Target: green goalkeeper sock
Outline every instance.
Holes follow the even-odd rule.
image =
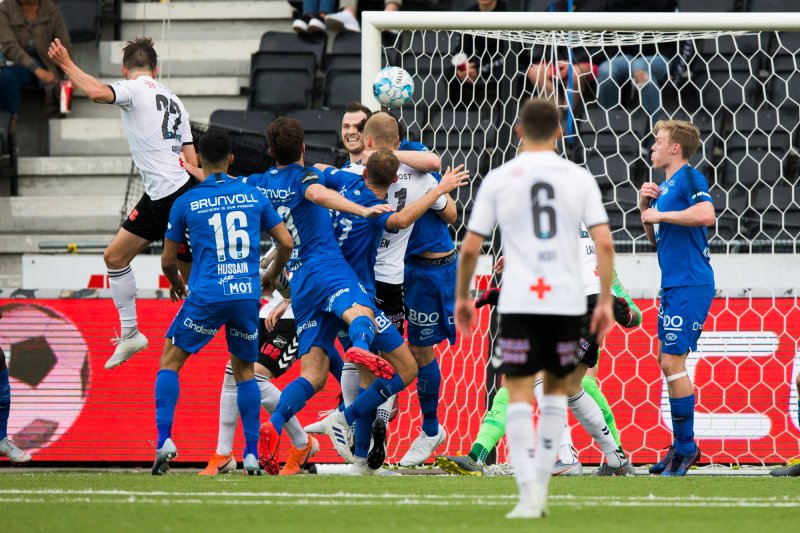
[[[497,392],[494,397],[493,402],[485,417],[469,455],[472,460],[483,464],[491,451],[497,444],[504,434],[506,426],[506,416],[509,400],[508,388],[502,387]]]
[[[584,376],[581,382],[582,386],[591,397],[593,398],[600,408],[607,426],[611,432],[614,439],[618,447],[621,448],[620,440],[613,413],[607,400],[597,384],[596,378],[589,376]]]

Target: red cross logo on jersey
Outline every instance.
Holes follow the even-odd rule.
[[[593,272],[596,277],[599,277],[599,272],[597,267],[596,267]]]
[[[546,284],[542,277],[539,277],[536,285],[530,285],[530,292],[537,292],[537,298],[541,300],[544,298],[546,292],[553,290],[551,286]]]

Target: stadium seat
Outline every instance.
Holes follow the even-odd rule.
[[[333,40],[331,51],[331,55],[351,55],[360,56],[362,48],[361,45],[361,35],[357,33],[347,32],[340,32]]]
[[[778,32],[773,38],[771,45],[772,55],[771,59],[772,65],[766,69],[772,74],[769,81],[769,86],[772,104],[780,108],[784,107],[797,108],[800,103],[800,74],[795,67],[796,58],[800,51],[800,32]]]
[[[722,36],[717,39],[704,39],[699,42],[698,51],[702,59],[694,62],[690,79],[693,84],[701,90],[704,111],[710,112],[722,106],[733,112],[745,103],[750,104],[756,99],[760,100],[764,98],[763,87],[758,81],[758,74],[763,58],[759,35],[745,35],[741,36]]]
[[[768,139],[762,135],[759,139],[750,139],[746,148],[728,149],[726,154],[724,174],[726,185],[732,185],[738,182],[749,189],[758,183],[775,184],[782,176],[782,160],[766,146]]]
[[[413,106],[406,105],[398,109],[391,110],[391,113],[400,119],[407,132],[406,139],[419,142],[422,136],[422,129],[429,123],[430,117],[430,110],[422,104],[418,104]]]
[[[305,69],[314,72],[317,68],[317,63],[316,56],[310,52],[264,52],[260,51],[252,54],[251,59],[251,66],[250,70],[251,74],[258,69],[273,70],[282,72],[285,69]]]
[[[330,70],[357,70],[361,69],[361,56],[345,55],[329,55],[327,58],[325,70],[326,72]]]
[[[758,211],[765,211],[772,208],[782,211],[800,209],[800,185],[791,186],[787,185],[777,185],[772,188],[766,187],[762,187],[756,188],[753,192],[752,207]],[[800,220],[797,221],[800,225]]]
[[[800,3],[793,0],[746,0],[747,5],[746,10],[752,12],[796,12],[800,11]]]
[[[494,147],[496,139],[496,128],[489,113],[475,110],[461,110],[443,109],[432,114],[429,126],[423,133],[423,143],[440,148],[458,146],[469,150],[470,148],[483,151],[490,147]]]
[[[271,111],[259,111],[253,110],[249,111],[233,110],[215,110],[210,117],[210,126],[217,127],[234,132],[260,135],[264,135],[267,126],[276,118],[276,114]]]
[[[678,0],[678,8],[680,12],[732,12],[736,11],[736,5],[738,0],[705,0],[701,1],[695,0]]]
[[[251,91],[248,109],[262,109],[280,111],[310,108],[313,100],[314,74],[306,69],[284,69],[278,78],[275,71],[268,69],[258,69],[251,75]]]
[[[102,7],[100,0],[60,0],[58,3],[71,38],[72,42],[86,42],[98,40],[100,31],[99,23]]]
[[[283,32],[267,31],[262,35],[259,48],[259,51],[268,52],[290,53],[305,52],[312,52],[315,56],[317,65],[322,65],[327,39],[326,33],[299,35],[293,32]]]
[[[338,111],[308,109],[291,112],[286,115],[299,120],[303,125],[305,133],[305,140],[306,144],[331,147],[335,148],[339,146],[339,142],[341,129],[342,113]]]
[[[360,100],[361,92],[361,70],[347,70],[331,69],[326,72],[325,77],[324,86],[323,107],[331,109],[336,108],[343,108],[349,103],[353,101]]]

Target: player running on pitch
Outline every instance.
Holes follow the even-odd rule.
[[[61,68],[77,88],[97,103],[114,104],[120,107],[123,125],[132,158],[143,180],[145,192],[104,253],[112,298],[120,316],[121,328],[114,353],[104,365],[107,370],[124,362],[136,353],[147,348],[148,340],[138,329],[136,307],[136,280],[130,266],[131,261],[154,241],[162,239],[166,231],[171,207],[177,198],[196,183],[187,173],[183,164],[197,165],[197,161],[187,112],[180,99],[166,87],[154,79],[158,73],[157,55],[151,38],[140,37],[127,42],[122,52],[122,80],[106,85],[83,71],[73,61],[58,38],[51,44],[48,53],[52,61]],[[180,239],[179,266],[184,280],[188,279],[192,259],[191,252]]]

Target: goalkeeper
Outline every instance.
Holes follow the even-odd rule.
[[[506,410],[509,402],[508,390],[504,386],[497,391],[492,404],[485,417],[471,450],[467,456],[438,456],[435,463],[446,472],[464,475],[483,475],[483,467],[487,456],[505,433]],[[599,407],[606,425],[617,447],[616,453],[622,458],[623,466],[619,468],[612,468],[606,463],[598,471],[598,475],[629,475],[633,473],[629,461],[625,460],[613,413],[607,400],[597,385],[597,364],[600,349],[584,336],[580,342],[578,357],[581,361],[575,374],[583,375],[580,384],[581,390],[570,399],[570,406],[576,416],[574,399],[586,393],[594,400]],[[641,325],[642,313],[631,298],[615,273],[612,288],[616,297],[614,309],[616,321],[625,328],[633,328]],[[553,469],[553,475],[580,475],[583,469],[575,456],[568,424],[566,424],[557,462]],[[586,231],[581,234],[582,247],[587,246],[582,267],[586,292],[590,300],[600,291],[596,288],[595,257],[588,248],[594,246]],[[486,305],[497,305],[500,289],[489,289],[475,304],[476,309]],[[496,273],[501,273],[503,266],[502,256],[495,267]],[[595,358],[586,351],[589,346],[594,346]],[[536,388],[541,389],[541,381],[537,381]],[[542,390],[535,390],[538,399]],[[586,427],[590,434],[597,433]],[[587,316],[591,316],[591,304]]]

